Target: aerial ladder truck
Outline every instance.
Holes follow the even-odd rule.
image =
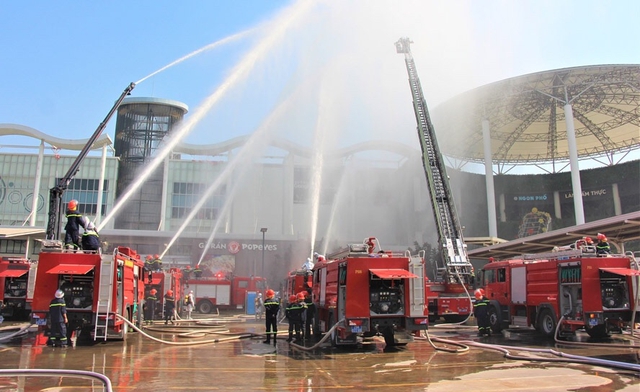
[[[425,171],[431,203],[436,223],[442,260],[436,260],[435,282],[425,282],[430,317],[433,321],[443,316],[447,321],[463,321],[471,312],[472,306],[469,293],[474,277],[473,267],[468,258],[464,241],[444,163],[438,146],[434,127],[431,121],[410,47],[411,42],[409,38],[400,38],[395,44],[397,53],[404,54],[412,96],[418,134],[421,145],[423,167]]]

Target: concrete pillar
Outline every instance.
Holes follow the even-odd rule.
[[[166,224],[166,215],[168,195],[168,188],[169,166],[170,158],[173,154],[169,152],[164,159],[163,173],[162,180],[162,191],[160,207],[160,220],[159,224],[158,231],[165,231],[171,229]]]
[[[614,215],[618,216],[622,214],[621,208],[621,204],[619,192],[618,185],[619,184],[616,183],[612,184],[612,193],[614,209]]]
[[[41,140],[40,144],[36,169],[34,184],[32,200],[31,212],[29,224],[31,226],[35,226],[36,222],[37,214],[37,210],[39,198],[39,188],[40,188],[42,172],[44,156],[44,140]],[[29,242],[27,242],[27,249],[29,246]]]
[[[493,180],[492,157],[492,153],[490,131],[490,125],[488,119],[483,119],[482,123],[483,139],[485,170],[486,191],[488,211],[488,219],[489,237],[497,237],[497,225],[494,182]]]
[[[583,203],[582,196],[582,191],[578,160],[577,147],[575,132],[573,113],[571,104],[566,104],[564,107],[565,119],[567,134],[571,172],[573,196],[576,225],[584,224],[585,222]]]
[[[94,222],[97,227],[101,221],[104,184],[106,168],[107,145],[102,146],[101,167],[98,189],[97,199],[96,216]]]

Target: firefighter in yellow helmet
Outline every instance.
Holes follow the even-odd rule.
[[[65,226],[65,248],[70,249],[77,250],[81,249],[80,240],[80,227],[86,230],[86,224],[82,215],[78,211],[78,201],[74,199],[68,202],[66,214],[67,222]]]
[[[274,346],[276,346],[277,328],[277,317],[280,306],[280,302],[278,298],[275,297],[275,293],[273,289],[268,289],[265,294],[265,299],[264,303],[265,311],[265,326],[266,340],[262,342],[269,345],[272,337]]]

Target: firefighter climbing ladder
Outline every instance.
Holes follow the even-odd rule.
[[[410,48],[411,41],[407,38],[402,38],[395,43],[397,52],[405,55],[405,62],[409,77],[409,82],[412,93],[415,113],[422,152],[422,158],[430,194],[430,198],[437,225],[439,240],[443,253],[443,265],[437,264],[437,278],[445,280],[450,283],[471,283],[472,267],[467,256],[460,225],[458,221],[445,167],[438,147],[434,129],[432,125]]]
[[[117,248],[114,252],[113,257],[106,256],[102,256],[100,272],[100,279],[96,315],[94,335],[94,340],[102,339],[107,340],[107,335],[109,319],[109,312],[111,308],[111,302],[113,289],[114,267],[113,263],[117,258],[116,256]]]

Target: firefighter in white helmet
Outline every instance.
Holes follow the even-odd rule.
[[[66,305],[64,298],[64,292],[58,288],[55,293],[55,298],[51,300],[49,308],[49,315],[51,327],[50,328],[50,333],[47,345],[57,347],[67,347],[68,342],[67,339],[67,331],[66,324],[68,324]]]

